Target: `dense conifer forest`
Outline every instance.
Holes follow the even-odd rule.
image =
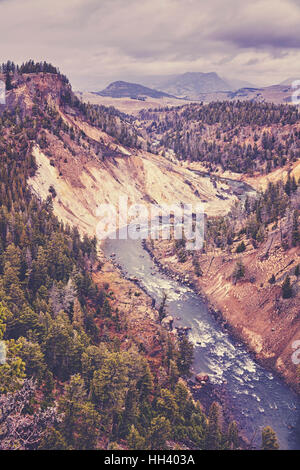
[[[158,140],[161,149],[173,149],[178,159],[192,161],[201,162],[211,171],[216,169],[229,170],[239,173],[252,173],[257,171],[263,174],[268,173],[275,169],[296,161],[300,156],[300,138],[299,123],[300,117],[298,108],[293,106],[277,105],[270,103],[257,103],[249,101],[239,102],[228,102],[224,101],[205,104],[193,104],[176,108],[165,108],[141,111],[139,117],[145,126],[150,140],[149,149],[153,139]]]

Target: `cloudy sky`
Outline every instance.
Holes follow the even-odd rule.
[[[242,79],[260,85],[277,83],[289,77],[300,78],[300,0],[253,0],[246,2],[237,0],[0,0],[0,63],[9,59],[19,63],[30,58],[50,61],[69,77],[75,89],[100,90],[111,81],[119,79],[137,81],[144,75],[182,73],[187,71],[216,72],[223,76]]]

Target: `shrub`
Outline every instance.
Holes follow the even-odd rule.
[[[245,267],[241,260],[237,261],[235,268],[233,272],[233,278],[236,282],[237,281],[245,276]]]
[[[55,198],[57,195],[56,191],[53,185],[52,184],[49,188],[49,192],[50,192],[53,198]]]
[[[282,285],[282,297],[285,299],[291,298],[293,294],[292,287],[290,281],[290,277],[288,276],[287,275]]]
[[[268,282],[271,284],[275,284],[276,280],[275,276],[273,273],[272,275]]]
[[[237,247],[236,249],[236,253],[241,253],[245,251],[246,250],[246,246],[243,240]]]

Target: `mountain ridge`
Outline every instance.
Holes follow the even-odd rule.
[[[215,72],[186,72],[182,74],[162,75],[146,77],[141,77],[136,83],[120,80],[112,82],[103,90],[96,92],[91,92],[99,96],[115,98],[122,98],[129,97],[133,99],[154,98],[168,98],[183,99],[192,101],[203,100],[204,94],[213,93],[230,93],[242,88],[255,88],[252,84],[246,81],[238,79],[228,79],[220,76]]]
[[[231,90],[231,86],[215,72],[203,73],[205,72],[186,72],[186,73],[170,78],[166,78],[166,80],[162,82],[159,88],[166,92],[182,98],[193,99],[199,99],[202,92],[203,93],[221,91],[227,91]]]
[[[135,83],[128,82],[124,81],[116,81],[109,84],[106,88],[101,91],[93,93],[102,96],[108,96],[114,98],[120,98],[129,97],[137,99],[141,99],[146,97],[155,98],[161,98],[165,97],[172,98],[178,98],[176,97],[164,92],[160,91]]]

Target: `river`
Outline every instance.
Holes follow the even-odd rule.
[[[267,425],[271,426],[277,433],[281,449],[300,449],[300,443],[299,431],[300,425],[300,398],[278,377],[271,372],[266,370],[255,361],[244,345],[238,342],[225,330],[221,326],[209,310],[204,300],[188,287],[162,273],[144,248],[141,240],[115,240],[107,239],[102,246],[107,257],[111,256],[120,267],[124,275],[128,278],[136,278],[143,289],[159,304],[164,290],[167,294],[168,313],[181,320],[175,320],[175,326],[190,326],[189,339],[195,345],[193,369],[195,373],[203,372],[209,374],[211,383],[217,388],[221,387],[229,399],[231,415],[238,423],[247,439],[253,442],[254,446],[259,447],[261,442],[261,429]]]

